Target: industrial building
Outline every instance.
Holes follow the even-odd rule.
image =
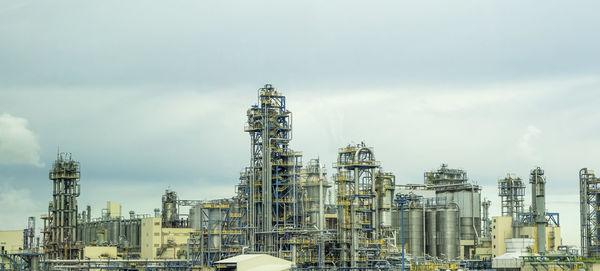
[[[53,185],[48,211],[43,217],[42,244],[34,244],[34,224],[24,231],[0,234],[5,260],[9,254],[29,262],[36,258],[47,270],[136,269],[239,270],[425,270],[469,268],[490,268],[492,258],[496,258],[497,269],[511,269],[510,264],[523,266],[537,255],[551,256],[560,252],[561,241],[559,215],[545,210],[545,177],[543,169],[535,168],[530,173],[532,196],[531,208],[527,211],[524,200],[525,185],[520,178],[510,175],[498,182],[502,215],[490,218],[489,209],[492,202],[481,198],[481,187],[470,181],[465,170],[452,168],[446,164],[425,173],[422,183],[398,184],[394,173],[384,170],[383,163],[376,159],[376,148],[363,143],[339,146],[333,174],[328,176],[326,166],[317,158],[303,162],[303,153],[291,149],[292,133],[292,115],[285,96],[268,83],[258,90],[258,101],[247,110],[247,122],[244,128],[250,138],[249,166],[244,164],[233,197],[207,200],[180,199],[176,191],[166,190],[160,199],[161,207],[150,214],[138,214],[133,211],[124,216],[118,202],[107,202],[99,217],[92,217],[92,206],[80,211],[77,200],[80,195],[80,165],[69,154],[59,153],[49,175]],[[582,252],[596,258],[600,245],[597,227],[598,180],[590,170],[582,169],[580,176],[582,192]],[[2,243],[4,239],[26,244],[19,247]],[[567,267],[580,269],[581,265],[571,265]]]

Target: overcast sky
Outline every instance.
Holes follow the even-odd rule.
[[[168,188],[177,191],[182,199],[204,199],[233,196],[240,170],[249,163],[249,136],[243,132],[246,109],[256,102],[257,89],[270,82],[288,97],[288,107],[293,113],[293,149],[304,152],[304,160],[320,157],[330,170],[338,148],[363,141],[373,148],[384,169],[396,173],[398,184],[423,183],[423,171],[437,168],[442,163],[467,170],[471,180],[485,187],[483,194],[493,202],[491,215],[499,215],[496,181],[511,172],[527,180],[530,169],[541,165],[547,174],[547,210],[560,212],[565,243],[579,246],[578,170],[583,167],[600,170],[600,112],[597,105],[600,100],[600,15],[600,3],[593,1],[566,2],[562,1],[301,1],[285,4],[273,1],[0,1],[0,207],[0,229],[20,229],[26,226],[26,217],[46,213],[51,189],[48,171],[58,149],[69,152],[82,164],[80,207],[90,203],[96,216],[109,200],[122,203],[124,212],[150,213],[160,205],[161,194]]]

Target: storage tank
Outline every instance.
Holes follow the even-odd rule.
[[[115,245],[119,244],[120,228],[120,221],[118,220],[113,220],[111,223],[110,234],[111,238],[111,242],[114,246]]]
[[[140,234],[141,220],[137,220],[133,222],[135,223],[130,224],[132,225],[131,236],[131,243],[132,247],[136,247],[137,248],[141,247],[140,240]]]
[[[431,208],[426,210],[426,250],[427,254],[434,257],[437,256],[437,244],[438,246],[437,239],[437,213],[436,209]]]
[[[408,213],[410,217],[408,223],[409,249],[409,253],[413,256],[423,256],[424,249],[423,214],[423,210],[418,207],[414,208],[410,208]]]
[[[221,245],[221,241],[220,234],[222,230],[221,223],[221,210],[217,208],[208,208],[204,210],[208,213],[209,222],[208,220],[209,243],[209,248],[214,249],[218,249]]]
[[[388,228],[392,227],[392,216],[391,212],[394,195],[394,176],[390,173],[379,173],[377,179],[377,188],[378,202],[379,216],[380,226],[384,228]]]
[[[449,206],[445,208],[438,209],[436,218],[437,226],[437,230],[439,234],[437,242],[438,244],[437,253],[439,257],[450,259],[455,259],[459,257],[459,248],[460,244],[459,237],[459,210],[454,206]]]
[[[410,217],[409,212],[410,214],[410,210],[407,206],[404,210],[404,227],[402,227],[402,220],[401,209],[396,210],[396,209],[392,210],[392,221],[393,225],[392,226],[396,233],[396,244],[398,248],[401,248],[402,240],[402,230],[404,230],[404,238],[405,248],[408,253],[408,251],[410,240],[410,233],[409,224]]]
[[[190,208],[189,221],[189,226],[194,230],[198,231],[202,230],[202,207],[199,205],[197,205]]]

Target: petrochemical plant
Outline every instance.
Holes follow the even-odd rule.
[[[543,168],[532,168],[529,177],[531,203],[525,203],[526,181],[511,173],[497,183],[501,216],[490,217],[489,210],[492,201],[481,198],[481,187],[469,181],[466,171],[443,164],[439,168],[426,172],[422,183],[397,184],[394,173],[386,171],[376,157],[376,149],[364,143],[346,145],[339,148],[333,174],[328,175],[320,159],[303,160],[303,153],[290,149],[293,116],[287,106],[286,97],[269,84],[258,90],[258,102],[247,110],[247,122],[244,128],[250,138],[250,164],[242,169],[233,198],[206,200],[180,199],[176,191],[167,190],[162,196],[161,207],[150,214],[123,213],[119,203],[109,201],[99,217],[92,217],[92,207],[77,205],[80,194],[80,164],[67,153],[59,153],[49,173],[53,185],[47,214],[42,215],[41,238],[36,237],[35,217],[29,217],[27,229],[19,231],[0,231],[1,259],[0,270],[346,270],[440,270],[444,269],[551,270],[574,270],[598,268],[594,260],[600,258],[600,181],[591,170],[584,168],[579,172],[581,212],[581,251],[562,245],[559,213],[546,211],[546,179]]]

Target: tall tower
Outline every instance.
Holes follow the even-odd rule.
[[[368,259],[374,259],[376,255],[369,255],[376,250],[365,247],[370,241],[377,238],[379,226],[379,209],[377,205],[375,181],[375,175],[380,166],[379,162],[375,160],[373,149],[363,143],[356,145],[352,145],[339,149],[337,163],[333,166],[338,170],[334,177],[338,193],[337,203],[338,209],[338,238],[340,253],[340,266],[349,267],[365,267]]]
[[[51,259],[79,259],[80,249],[76,243],[77,221],[78,208],[77,205],[77,198],[80,194],[80,188],[79,184],[80,176],[80,163],[71,159],[71,154],[65,153],[58,153],[57,158],[49,174],[49,178],[53,183],[53,198],[49,205],[49,211],[48,216],[44,216],[44,249],[47,256]]]
[[[535,213],[535,222],[537,230],[537,241],[538,253],[542,254],[546,252],[546,227],[547,223],[546,219],[545,202],[545,189],[546,179],[544,175],[544,172],[539,166],[531,171],[530,176],[530,182],[532,186],[532,208]]]
[[[258,104],[251,106],[247,111],[248,122],[245,131],[249,133],[251,142],[251,166],[249,174],[249,197],[248,212],[249,246],[256,251],[278,251],[285,254],[290,253],[288,243],[280,241],[285,238],[286,230],[298,228],[300,215],[298,203],[300,189],[299,182],[302,154],[288,148],[292,137],[292,114],[286,107],[286,98],[269,83],[262,88],[258,90]]]
[[[482,218],[483,225],[482,230],[482,237],[488,238],[492,238],[491,232],[492,228],[491,221],[489,214],[489,209],[491,205],[491,201],[486,199],[484,199],[481,204],[482,204],[482,213],[483,211]]]
[[[519,238],[520,235],[519,230],[519,223],[518,219],[519,215],[524,212],[524,200],[525,186],[521,178],[519,178],[511,174],[507,174],[505,178],[498,181],[499,194],[501,201],[501,210],[502,216],[509,216],[512,218],[513,238]]]
[[[300,172],[300,182],[304,192],[303,197],[304,206],[302,208],[306,214],[303,217],[304,227],[313,228],[315,227],[320,230],[325,230],[325,206],[327,190],[332,186],[327,180],[325,168],[321,166],[319,159],[311,159]]]
[[[580,194],[580,207],[581,241],[581,252],[583,257],[600,257],[600,178],[596,177],[594,171],[586,168],[579,170]]]

